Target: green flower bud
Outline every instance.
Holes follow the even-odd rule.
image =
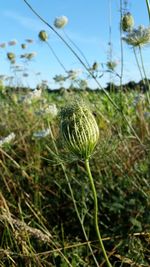
[[[66,107],[62,109],[61,114],[60,112],[61,120],[61,132],[67,147],[74,154],[79,158],[82,159],[88,159],[91,155],[98,141],[99,135],[99,129],[97,124],[95,118],[90,110],[82,103],[77,103],[76,101],[76,103]]]
[[[15,54],[11,52],[8,52],[7,55],[7,57],[10,61],[15,60]]]
[[[45,43],[48,39],[48,35],[46,31],[43,30],[39,32],[39,36],[40,40],[44,42],[45,40]]]
[[[121,23],[121,27],[124,32],[128,32],[129,31],[133,28],[134,24],[134,19],[132,15],[128,12],[128,13],[125,14],[122,19]]]
[[[22,49],[26,49],[27,47],[27,45],[23,43],[24,44],[21,44]]]

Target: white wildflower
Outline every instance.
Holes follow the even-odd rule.
[[[51,132],[50,128],[43,130],[33,133],[33,137],[36,138],[40,138],[47,137],[50,133]]]
[[[64,82],[66,79],[66,77],[62,75],[55,75],[55,77],[53,78],[55,82]]]
[[[75,80],[82,71],[80,70],[71,70],[67,72],[68,74],[67,78],[72,79],[70,80]]]
[[[41,96],[42,90],[41,89],[37,90],[39,89],[35,89],[35,90],[31,92],[26,95],[20,97],[19,102],[22,102],[27,104],[31,104],[33,100],[36,100],[40,98]]]
[[[150,27],[145,28],[145,27],[140,25],[137,29],[134,29],[129,32],[126,36],[122,38],[126,43],[134,47],[137,47],[146,45],[150,44]]]
[[[67,25],[68,21],[68,18],[65,16],[62,16],[55,18],[54,22],[54,26],[59,29],[62,28]]]
[[[56,117],[58,113],[58,110],[56,104],[51,104],[45,109],[45,113],[48,114],[50,114],[52,117]]]
[[[3,138],[0,139],[0,147],[7,143],[11,143],[15,138],[15,134],[13,132],[11,133],[7,136]]]

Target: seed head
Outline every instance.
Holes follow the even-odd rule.
[[[8,52],[7,55],[7,57],[10,61],[15,60],[15,54],[11,52]]]
[[[129,12],[125,14],[124,15],[121,22],[121,27],[124,32],[129,32],[131,29],[132,31],[132,29],[134,25],[134,19],[130,12]]]
[[[48,35],[46,31],[43,30],[39,32],[39,37],[41,41],[46,42],[48,39]]]
[[[128,44],[134,47],[138,47],[143,46],[149,44],[150,44],[150,27],[145,28],[142,26],[140,26],[136,29],[134,29],[128,33],[124,38],[123,36],[123,40]]]
[[[28,48],[27,47],[27,45],[23,43],[22,45],[21,43],[21,48],[24,49]]]
[[[55,18],[54,22],[54,26],[59,29],[64,27],[64,25],[65,27],[68,22],[68,18],[65,16],[61,16],[56,18]]]
[[[60,112],[61,120],[61,132],[67,147],[71,152],[79,158],[82,159],[88,159],[91,155],[98,141],[99,135],[99,129],[97,124],[95,118],[90,110],[82,103],[76,102],[76,103],[66,107],[62,109],[61,114]]]
[[[114,70],[117,66],[117,62],[115,61],[108,61],[106,64],[107,68],[112,71],[114,71]]]

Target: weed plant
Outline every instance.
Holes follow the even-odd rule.
[[[123,52],[122,32],[120,28],[121,54],[120,91],[116,91],[110,82],[110,92],[100,86],[99,81],[90,68],[84,55],[64,32],[64,35],[83,57],[84,62],[80,57],[57,31],[36,13],[29,3],[24,0],[30,9],[61,39],[80,62],[87,72],[95,81],[98,86],[98,90],[81,90],[71,89],[52,92],[41,89],[41,94],[39,98],[35,98],[23,102],[20,93],[14,93],[0,84],[0,106],[1,110],[0,123],[0,249],[0,266],[5,267],[44,266],[69,267],[103,267],[107,266],[120,267],[143,267],[150,266],[150,216],[149,212],[150,204],[150,117],[149,94],[149,81],[146,74],[140,45],[136,46],[140,52],[138,60],[136,52],[135,55],[137,64],[142,75],[142,83],[147,92],[142,91],[137,88],[124,90],[122,82],[124,53]],[[97,145],[89,164],[89,156],[78,158],[70,154],[63,142],[60,131],[60,119],[57,113],[65,106],[69,106],[72,99],[82,100],[83,98],[92,111],[92,115],[98,126],[100,135]],[[128,43],[136,34],[140,36],[146,32],[139,27],[137,30],[131,28],[124,39]],[[42,31],[39,37],[46,43],[48,39],[46,31]],[[121,19],[123,18],[122,8],[122,1],[120,1]],[[90,181],[94,181],[93,191],[90,188]],[[149,13],[149,1],[145,2]],[[9,59],[12,65],[13,58],[9,54]],[[110,20],[110,37],[111,42],[111,18]],[[149,27],[146,31],[149,40]],[[92,206],[95,201],[95,210]],[[60,64],[62,64],[54,52]],[[97,232],[101,229],[101,235]],[[95,215],[95,222],[92,220]],[[77,126],[81,126],[79,121]]]

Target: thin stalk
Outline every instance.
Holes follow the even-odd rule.
[[[87,245],[90,251],[94,261],[97,267],[99,267],[99,265],[96,258],[94,254],[89,240],[88,239],[87,233],[86,233],[84,225],[80,215],[79,212],[74,195],[69,179],[66,173],[65,168],[62,162],[61,164],[60,164],[65,176],[66,181],[68,185],[70,191],[72,202],[73,200],[74,207],[78,218],[81,225],[82,230],[86,241],[87,243]],[[55,141],[52,130],[50,125],[49,124],[50,132],[52,139],[53,145],[56,153],[58,156],[58,151]]]
[[[87,243],[87,245],[90,251],[94,261],[97,267],[99,267],[99,265],[95,256],[93,252],[92,248],[88,239],[87,233],[86,233],[82,218],[81,217],[79,213],[75,198],[74,199],[74,194],[69,180],[64,168],[63,164],[61,164],[61,166],[63,170],[68,186],[70,191],[72,202],[73,200],[74,207],[78,218],[81,225],[82,230],[86,241]]]
[[[54,50],[51,46],[47,40],[46,43],[54,56],[58,62],[65,72],[67,72],[66,68],[65,67],[56,54]]]
[[[63,32],[65,36],[69,41],[78,51],[82,56],[84,59],[88,67],[90,68],[90,65],[86,57],[82,51],[74,42],[73,40],[72,42],[72,40],[65,31],[64,29]]]
[[[147,82],[148,90],[148,92],[146,89],[146,94],[148,103],[150,104],[150,96],[149,98],[150,87],[149,80],[147,78],[146,71],[145,70],[144,63],[143,59],[141,46],[139,46],[139,51],[141,62],[142,69],[144,74],[144,78],[146,79],[142,81],[144,81],[145,85],[146,85]],[[145,80],[146,80],[146,83],[145,83]]]
[[[122,28],[120,25],[120,50],[121,62],[120,77],[120,96],[121,108],[122,110],[122,84],[123,78],[124,64],[124,60],[123,47],[122,32]],[[120,0],[120,21],[122,22],[123,13],[122,12],[123,7],[122,6],[122,0]]]
[[[109,41],[108,46],[109,44],[108,57],[108,61],[112,62],[112,11],[111,0],[109,0]],[[112,72],[110,72],[110,76],[109,80],[110,78],[110,83],[112,83]]]
[[[149,17],[149,23],[150,21],[150,4],[149,0],[146,0],[147,9]]]
[[[112,266],[107,255],[101,236],[98,223],[98,203],[96,190],[93,179],[91,172],[89,163],[89,159],[86,159],[85,161],[85,165],[88,176],[90,180],[92,190],[94,199],[94,207],[95,205],[94,209],[95,213],[94,212],[95,227],[98,238],[100,245],[101,248],[105,259],[108,267],[112,267]]]
[[[147,81],[147,77],[144,65],[144,63],[143,59],[141,46],[139,46],[139,51],[141,63],[142,68],[145,80],[146,79]]]
[[[133,50],[136,62],[138,68],[140,73],[141,79],[144,80],[144,79],[141,69],[138,58],[137,56],[135,47],[133,47]]]

